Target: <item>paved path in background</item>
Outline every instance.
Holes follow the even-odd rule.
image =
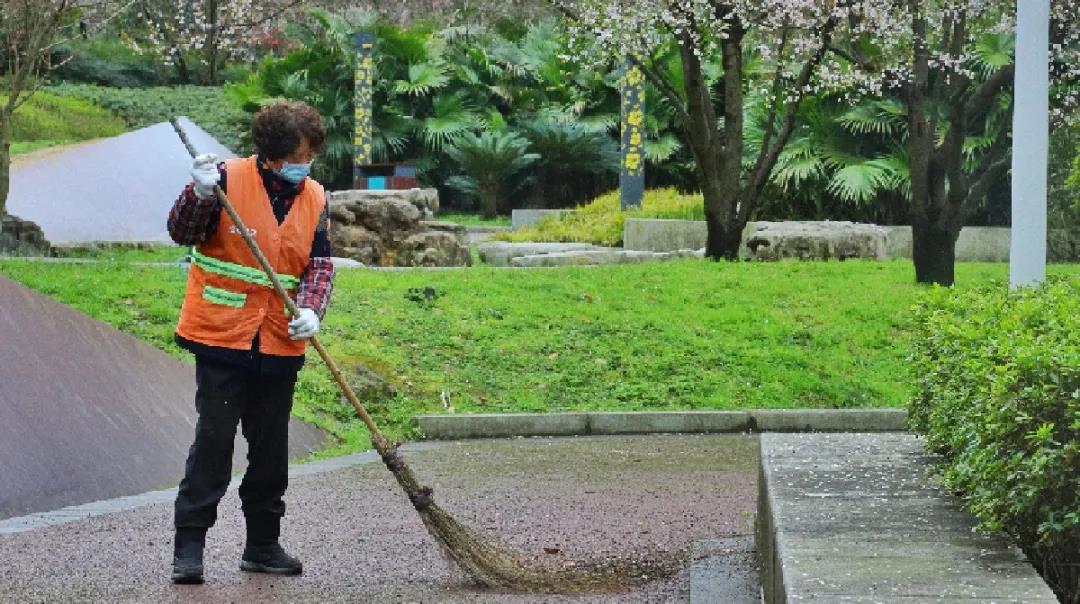
[[[38,224],[51,244],[97,241],[152,241],[169,242],[165,220],[171,206],[190,179],[191,158],[169,123],[164,122],[119,135],[41,152],[19,160],[12,165],[7,212]],[[216,153],[222,161],[235,155],[190,120],[182,117],[181,122],[196,148],[202,153]]]
[[[496,594],[478,590],[450,568],[385,469],[378,462],[294,477],[286,498],[289,508],[282,541],[305,561],[306,574],[295,579],[243,574],[236,567],[242,545],[242,520],[234,491],[223,501],[218,525],[210,532],[206,558],[208,583],[202,586],[173,586],[166,581],[171,552],[171,504],[165,503],[0,537],[0,601],[234,602],[688,602],[692,575],[689,568],[630,593],[567,597]],[[423,481],[435,488],[436,499],[459,520],[528,554],[584,559],[678,553],[703,540],[730,539],[751,534],[756,494],[757,438],[743,435],[661,435],[447,442],[408,451],[406,458]],[[726,571],[731,581],[743,582],[755,573],[750,556],[740,555]],[[557,554],[542,554],[544,548],[557,548]]]

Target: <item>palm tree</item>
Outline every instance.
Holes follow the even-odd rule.
[[[619,151],[612,137],[602,132],[598,132],[580,123],[555,121],[541,118],[526,123],[520,128],[520,132],[528,142],[528,149],[540,157],[535,165],[536,177],[532,197],[543,201],[550,207],[553,201],[571,204],[591,199],[613,184],[613,177],[619,169]]]
[[[479,198],[481,213],[485,218],[493,218],[497,215],[500,201],[513,192],[524,183],[518,178],[525,169],[541,158],[538,154],[526,152],[530,142],[524,138],[508,132],[483,132],[479,134],[465,134],[446,150],[447,155],[454,161],[463,173],[448,180],[448,184],[468,194]]]
[[[871,216],[882,198],[892,195],[907,198],[910,194],[910,179],[906,165],[906,118],[902,105],[894,99],[870,99],[852,106],[833,98],[807,98],[800,113],[800,125],[779,157],[769,181],[791,202],[808,201],[814,206],[814,218],[846,216]],[[760,129],[752,128],[750,145],[756,143],[752,135]],[[797,213],[790,206],[786,212]]]

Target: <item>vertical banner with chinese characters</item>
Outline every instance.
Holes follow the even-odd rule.
[[[637,65],[627,58],[624,73],[621,108],[621,159],[620,182],[620,205],[622,209],[641,206],[644,190],[644,128],[645,90],[643,73]]]
[[[354,88],[355,92],[353,173],[354,177],[354,188],[360,188],[361,166],[371,163],[372,159],[372,103],[374,34],[369,32],[355,32],[354,37],[354,45],[356,53],[356,62]]]

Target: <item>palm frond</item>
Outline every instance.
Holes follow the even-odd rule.
[[[436,98],[433,105],[433,115],[423,120],[420,128],[422,137],[426,145],[433,150],[439,150],[451,143],[478,126],[479,120],[474,110],[460,94],[440,96]]]
[[[854,106],[838,117],[837,121],[853,134],[860,135],[884,135],[893,136],[906,127],[906,113],[901,104],[891,98],[881,100],[865,101]]]
[[[646,158],[649,162],[656,163],[661,163],[669,160],[681,150],[682,145],[674,134],[670,133],[666,133],[655,139],[646,139],[644,146],[644,150]]]
[[[985,79],[1002,67],[1012,64],[1015,53],[1015,35],[1003,33],[984,33],[976,39],[969,61],[972,67]]]
[[[408,80],[400,80],[395,82],[394,89],[395,93],[417,96],[426,96],[437,90],[444,88],[450,81],[450,77],[444,65],[430,62],[410,65],[408,69]]]
[[[843,201],[850,203],[861,204],[873,201],[882,190],[888,189],[890,184],[895,182],[894,163],[887,159],[876,158],[868,160],[851,163],[841,168],[834,173],[826,189]]]

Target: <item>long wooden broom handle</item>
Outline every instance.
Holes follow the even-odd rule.
[[[225,209],[271,282],[278,295],[284,302],[291,315],[295,317],[299,315],[299,311],[294,302],[280,282],[271,265],[249,233],[247,228],[220,186],[215,185],[214,191]],[[370,417],[366,410],[342,375],[340,370],[326,349],[316,337],[312,336],[309,340],[333,374],[335,380],[372,435],[373,445],[382,453],[390,448],[389,443]],[[171,117],[170,122],[192,158],[196,157],[198,154],[176,117]]]

